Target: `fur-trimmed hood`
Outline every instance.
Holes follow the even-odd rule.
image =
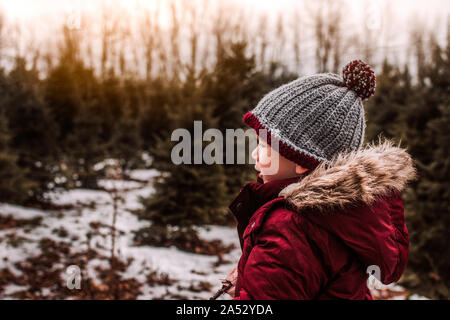
[[[301,214],[319,228],[324,229],[338,238],[356,254],[365,268],[369,266],[376,266],[380,268],[380,279],[382,283],[387,284],[398,280],[406,267],[409,251],[409,242],[408,233],[405,222],[403,201],[401,195],[407,183],[418,176],[411,157],[405,149],[393,145],[391,141],[385,140],[377,145],[372,144],[358,151],[338,155],[327,164],[321,164],[307,176],[295,183],[286,186],[280,193],[286,200],[288,206]]]
[[[349,205],[364,204],[370,205],[377,197],[386,195],[395,190],[401,192],[409,181],[416,179],[417,173],[412,158],[405,149],[393,145],[392,141],[386,139],[382,142],[380,138],[378,145],[371,144],[360,150],[348,153],[337,154],[329,163],[322,163],[309,174],[298,182],[289,185],[280,192],[280,196],[285,197],[289,205],[297,209],[310,208],[316,209],[322,212],[335,208],[343,208]]]

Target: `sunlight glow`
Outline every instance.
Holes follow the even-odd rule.
[[[138,8],[151,9],[157,8],[158,4],[167,4],[169,1],[149,0],[75,0],[13,0],[0,0],[0,6],[7,14],[11,19],[31,19],[41,15],[46,15],[62,13],[67,13],[73,10],[80,10],[95,13],[101,6],[106,4],[123,9],[131,13],[136,12]],[[440,10],[449,11],[448,0],[428,0],[424,6],[423,1],[415,0],[390,0],[389,4],[395,8],[399,9],[398,13],[410,12],[413,9],[417,9],[436,12]],[[243,0],[239,1],[235,0],[237,4],[249,6],[252,10],[265,11],[269,14],[281,11],[282,12],[289,8],[298,6],[301,1],[295,0]],[[350,6],[353,12],[361,10],[362,6],[367,5],[374,7],[385,5],[386,0],[345,0]],[[203,2],[215,3],[221,2],[219,0],[207,0]],[[199,1],[200,6],[203,1]],[[226,0],[228,2],[233,0]]]

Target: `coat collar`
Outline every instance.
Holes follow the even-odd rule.
[[[322,163],[306,177],[300,181],[289,185],[280,192],[280,196],[285,197],[289,206],[295,209],[314,208],[322,213],[334,208],[344,209],[347,205],[365,204],[370,205],[377,197],[387,195],[395,190],[402,192],[408,182],[417,178],[417,172],[412,158],[405,149],[393,145],[392,141],[386,139],[377,145],[371,144],[360,150],[348,153],[340,153],[328,163]]]
[[[265,184],[259,174],[256,182],[249,182],[244,185],[237,196],[232,202],[229,207],[231,211],[236,218],[238,224],[237,226],[239,237],[242,243],[242,237],[245,229],[255,211],[266,203],[279,197],[280,191],[290,185],[299,182],[311,172],[309,171],[301,175],[296,177],[286,179],[270,181]]]

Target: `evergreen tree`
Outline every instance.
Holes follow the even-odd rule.
[[[395,140],[403,134],[399,130],[404,129],[398,123],[399,114],[403,113],[408,106],[411,99],[412,86],[411,81],[411,76],[407,67],[403,71],[398,67],[391,64],[385,59],[383,62],[381,73],[377,75],[377,81],[376,94],[368,100],[365,106],[368,122],[365,134],[366,141],[371,141],[376,140],[377,136],[381,133],[387,138]]]
[[[366,141],[371,141],[380,134],[394,140],[401,141],[413,158],[418,171],[418,180],[411,182],[402,195],[405,207],[406,222],[410,235],[410,251],[407,269],[400,283],[411,290],[427,297],[440,299],[450,297],[450,280],[448,272],[450,263],[446,257],[450,256],[448,245],[449,239],[450,218],[448,214],[450,210],[450,174],[449,170],[450,130],[450,83],[449,46],[446,51],[434,42],[430,63],[420,58],[417,69],[421,71],[422,79],[413,84],[407,66],[403,71],[385,61],[381,73],[377,77],[377,94],[367,102],[367,118]]]
[[[33,187],[27,191],[28,197],[27,201],[45,203],[44,193],[52,188],[54,184],[55,172],[55,167],[57,167],[57,152],[54,135],[57,128],[54,126],[47,107],[42,99],[40,81],[36,70],[26,70],[25,59],[17,58],[13,69],[9,74],[3,87],[2,99],[5,106],[5,113],[8,119],[9,128],[11,136],[10,145],[17,157],[17,165],[23,169],[27,180],[34,183],[28,185]]]
[[[159,79],[155,79],[144,82],[139,89],[143,92],[143,98],[140,116],[138,123],[139,133],[142,143],[142,148],[147,151],[156,144],[159,139],[166,137],[170,134],[170,126],[167,125],[170,121],[164,105],[172,105],[177,103],[174,98],[170,89],[171,85],[163,83],[163,81]]]
[[[100,86],[92,71],[88,69],[79,61],[64,61],[51,72],[48,80],[46,97],[55,121],[59,127],[58,139],[61,153],[69,172],[76,175],[70,174],[66,177],[68,181],[67,187],[73,186],[76,182],[71,180],[79,180],[82,187],[91,188],[97,188],[97,179],[102,173],[94,171],[94,165],[105,159],[107,144],[103,136],[105,111],[101,108],[101,93]]]
[[[5,106],[0,105],[0,202],[17,203],[24,203],[29,197],[29,192],[34,188],[36,184],[26,178],[25,175],[27,171],[17,165],[18,156],[14,154],[14,150],[10,148],[9,143],[11,138],[7,123],[7,119],[4,115],[3,108]]]
[[[45,97],[53,118],[59,129],[55,133],[59,148],[59,156],[67,168],[64,174],[67,180],[66,187],[79,186],[90,188],[97,188],[97,180],[103,173],[94,169],[94,165],[104,159],[106,155],[107,145],[112,136],[104,133],[111,127],[111,117],[120,117],[116,110],[102,99],[101,85],[91,68],[87,68],[79,56],[79,40],[73,31],[64,28],[64,40],[61,45],[58,64],[51,69],[46,80]],[[105,124],[106,120],[110,122]]]
[[[129,169],[137,167],[142,164],[141,154],[142,150],[141,140],[139,134],[139,125],[138,118],[142,102],[142,95],[137,91],[138,87],[129,80],[120,85],[119,82],[111,79],[104,84],[103,89],[106,102],[104,104],[105,111],[111,108],[115,109],[116,114],[104,123],[109,129],[111,133],[111,137],[104,142],[108,144],[108,156],[119,159],[124,173]],[[108,119],[107,114],[103,119]],[[114,85],[109,84],[114,83]]]
[[[109,150],[108,154],[114,158],[120,159],[121,167],[124,172],[129,169],[134,169],[142,165],[142,160],[140,156],[142,149],[137,124],[130,116],[125,116],[119,120],[115,127],[114,134],[109,145]]]
[[[213,116],[218,119],[218,129],[223,130],[230,128],[237,128],[242,126],[242,120],[243,112],[250,107],[247,93],[250,93],[248,89],[251,79],[255,72],[255,61],[254,57],[247,57],[246,52],[246,43],[231,43],[229,50],[220,50],[216,64],[211,74],[204,78],[202,85],[203,95],[205,103],[214,107]]]
[[[166,137],[160,139],[156,146],[151,149],[151,153],[154,158],[152,166],[160,172],[160,176],[155,180],[155,193],[146,199],[142,199],[144,209],[139,212],[139,217],[152,220],[151,232],[147,233],[156,242],[163,242],[174,237],[191,240],[197,237],[194,225],[202,225],[223,221],[225,210],[224,204],[225,180],[223,169],[219,164],[193,164],[194,154],[192,150],[191,164],[174,164],[171,158],[172,148],[178,143],[171,141],[170,134]],[[194,149],[194,120],[202,120],[203,131],[215,127],[216,123],[209,110],[198,104],[194,103],[196,97],[181,96],[179,101],[185,101],[186,105],[170,106],[165,109],[172,121],[171,129],[184,128],[190,132],[192,140],[191,148]],[[185,92],[191,95],[196,93],[193,87]],[[202,145],[202,136],[196,141]],[[192,83],[185,85],[192,86]]]
[[[448,299],[450,295],[450,261],[449,236],[450,222],[450,75],[450,41],[445,50],[436,43],[432,44],[432,61],[422,66],[424,78],[415,90],[414,99],[402,115],[400,123],[405,129],[405,139],[410,149],[418,169],[420,179],[412,185],[405,201],[407,212],[406,220],[410,234],[411,247],[408,268],[404,278],[403,284],[413,290],[430,298],[439,299]]]
[[[96,171],[94,165],[106,158],[106,144],[102,144],[101,135],[101,120],[98,114],[88,107],[81,107],[79,113],[74,120],[74,126],[73,130],[68,136],[65,143],[67,162],[68,166],[76,173],[76,180],[79,180],[81,187],[94,189],[98,187],[97,180],[103,173]]]

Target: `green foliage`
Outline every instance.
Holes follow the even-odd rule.
[[[167,106],[176,103],[174,94],[173,96],[170,84],[165,84],[157,79],[150,81],[146,81],[139,86],[142,96],[142,105],[138,122],[139,135],[142,141],[142,146],[144,150],[148,150],[157,143],[158,139],[165,137],[169,134]]]
[[[432,61],[424,66],[424,86],[416,90],[417,98],[410,103],[416,114],[404,114],[401,119],[407,128],[405,137],[411,147],[419,172],[420,180],[415,183],[411,192],[411,201],[407,202],[408,213],[407,217],[408,225],[411,235],[411,252],[408,268],[408,272],[405,277],[405,284],[421,293],[432,298],[443,299],[450,299],[450,250],[448,245],[450,240],[450,185],[450,42],[445,50],[435,43],[432,49]]]
[[[10,136],[6,120],[1,107],[0,112],[0,202],[7,201],[12,201],[20,203],[24,202],[28,196],[28,192],[34,185],[31,181],[27,180],[25,176],[26,171],[20,168],[17,163],[18,157],[9,146]]]
[[[192,232],[191,226],[219,222],[223,222],[224,209],[225,177],[223,169],[219,164],[208,165],[204,164],[174,164],[171,159],[172,148],[179,142],[172,142],[169,136],[165,139],[160,139],[155,148],[151,150],[154,160],[152,166],[162,174],[155,181],[155,193],[143,202],[145,209],[140,213],[140,217],[151,220],[154,225],[161,226],[169,225],[178,226],[187,232]],[[194,120],[201,120],[203,124],[203,130],[214,126],[215,122],[210,113],[198,105],[187,105],[170,114],[174,128],[186,128],[190,133],[192,138],[191,149],[194,145]]]
[[[47,80],[46,93],[46,101],[56,122],[59,126],[58,139],[60,148],[59,153],[64,157],[65,163],[69,170],[75,172],[83,187],[96,188],[96,176],[93,168],[94,164],[104,159],[105,155],[106,144],[101,140],[103,116],[105,112],[100,109],[100,87],[92,71],[84,67],[82,63],[77,61],[69,61],[61,64],[51,71]],[[72,177],[65,177],[70,181]]]
[[[43,201],[43,193],[49,189],[54,179],[53,169],[56,162],[56,154],[54,134],[55,126],[43,101],[40,83],[36,71],[26,69],[24,60],[17,57],[13,70],[2,80],[1,97],[2,108],[7,119],[9,134],[10,155],[16,157],[17,170],[13,170],[8,173],[15,178],[6,180],[18,190],[14,193],[24,193],[19,197],[8,197],[10,201],[21,203],[28,201]],[[18,181],[12,182],[22,176],[22,185]]]
[[[402,278],[401,283],[413,291],[434,299],[448,299],[450,295],[450,250],[448,246],[450,239],[448,231],[450,227],[450,86],[450,43],[445,50],[435,42],[431,49],[431,60],[425,64],[422,60],[417,68],[421,70],[422,79],[413,84],[407,67],[402,71],[386,62],[384,63],[382,72],[378,77],[377,93],[368,103],[368,125],[366,135],[368,142],[380,133],[403,142],[412,156],[418,169],[419,179],[411,184],[403,194],[407,225],[410,235],[410,254],[407,270]]]
[[[384,136],[390,139],[394,139],[402,136],[403,127],[398,127],[398,120],[399,114],[403,113],[411,98],[411,92],[412,88],[411,79],[408,68],[402,70],[397,66],[392,65],[386,60],[384,60],[381,73],[377,75],[377,81],[376,94],[368,100],[366,106],[368,123],[365,138],[369,141],[373,141],[382,131]]]
[[[143,96],[140,92],[140,88],[139,84],[131,80],[123,82],[122,88],[118,90],[126,93],[121,106],[123,113],[123,115],[114,121],[114,128],[112,137],[108,143],[108,149],[107,154],[114,158],[121,159],[122,171],[126,172],[129,169],[133,169],[144,166],[141,156],[141,152],[143,149],[143,143],[140,136],[139,123],[139,117],[141,110]]]

